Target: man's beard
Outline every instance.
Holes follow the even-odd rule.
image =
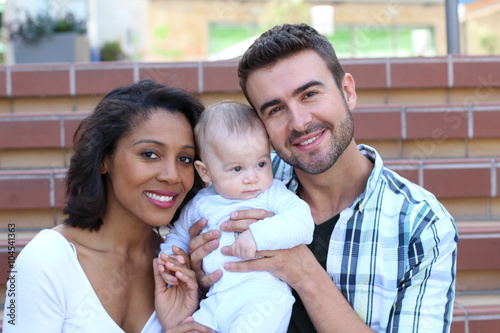
[[[285,147],[292,147],[292,142],[305,135],[317,131],[326,130],[330,130],[332,134],[331,141],[331,145],[332,149],[323,154],[314,150],[309,152],[307,160],[300,159],[300,155],[295,155],[291,149],[275,149],[278,155],[286,162],[292,166],[308,174],[314,175],[322,173],[332,167],[348,146],[353,139],[354,131],[352,116],[350,111],[344,100],[345,111],[345,115],[335,132],[331,124],[325,122],[319,123],[314,123],[309,125],[305,132],[293,131],[288,138]]]

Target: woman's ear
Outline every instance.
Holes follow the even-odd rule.
[[[101,174],[103,175],[107,174],[108,170],[108,167],[109,159],[107,155],[105,155],[101,163]]]
[[[209,172],[206,166],[202,161],[198,160],[197,159],[194,163],[196,169],[202,180],[206,183],[210,183],[211,179]]]

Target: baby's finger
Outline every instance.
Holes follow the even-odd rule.
[[[197,290],[198,286],[195,275],[193,271],[184,267],[182,267],[182,268],[175,272],[175,277],[184,283],[185,283],[189,290]]]
[[[213,272],[212,273],[201,278],[200,282],[200,286],[203,290],[207,290],[221,278],[223,274],[222,269],[221,271],[220,269]]]
[[[171,274],[169,273],[159,271],[161,276],[168,285],[177,285],[179,282],[177,278]]]

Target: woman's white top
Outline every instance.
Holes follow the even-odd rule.
[[[68,332],[89,333],[101,332],[112,333],[124,332],[108,314],[98,298],[77,258],[77,254],[74,245],[70,243],[58,232],[50,229],[46,229],[37,234],[29,244],[22,250],[17,259],[7,282],[7,297],[5,303],[3,323],[3,333],[9,333],[13,332],[26,333]],[[143,333],[162,332],[161,326],[154,311],[141,332]],[[117,275],[115,281],[109,280],[109,293],[113,291],[123,278]]]

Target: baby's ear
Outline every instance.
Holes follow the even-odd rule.
[[[209,182],[210,184],[211,178],[209,172],[206,166],[202,161],[198,160],[197,159],[194,163],[194,165],[198,173],[203,181],[208,184]]]

